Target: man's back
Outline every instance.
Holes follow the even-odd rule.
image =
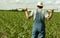
[[[44,10],[40,9],[38,9],[37,11],[36,9],[36,14],[33,16],[35,16],[34,20],[35,19],[34,21],[39,22],[44,22],[45,18],[44,20]]]

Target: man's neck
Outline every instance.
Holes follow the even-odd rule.
[[[40,9],[44,9],[42,8],[37,8]]]

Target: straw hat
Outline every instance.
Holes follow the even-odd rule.
[[[38,2],[37,5],[38,6],[43,6],[43,3],[42,2]]]

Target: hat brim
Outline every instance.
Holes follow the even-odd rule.
[[[36,5],[39,6],[44,6],[42,5]]]

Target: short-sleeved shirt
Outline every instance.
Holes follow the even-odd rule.
[[[48,16],[48,12],[47,11],[42,9],[38,9],[38,11],[42,11],[42,13],[46,19]],[[36,10],[32,10],[30,14],[30,16],[33,16],[35,21],[36,15]]]

